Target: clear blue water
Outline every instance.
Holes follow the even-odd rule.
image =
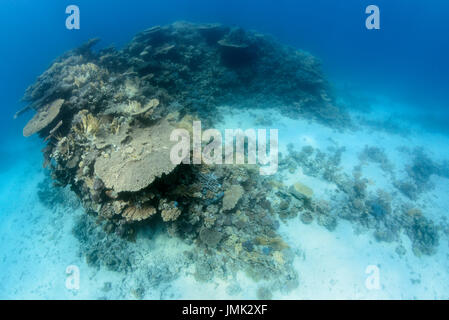
[[[399,104],[402,116],[423,124],[428,132],[435,131],[446,134],[449,123],[449,2],[442,0],[428,2],[417,0],[378,0],[374,1],[356,0],[337,1],[325,0],[244,0],[193,0],[185,1],[175,0],[153,1],[131,0],[77,0],[73,1],[45,0],[38,1],[18,0],[1,0],[0,5],[0,95],[2,138],[0,163],[4,170],[22,170],[20,166],[15,169],[14,163],[30,154],[38,154],[40,144],[37,138],[25,139],[21,137],[21,130],[31,115],[13,121],[12,115],[24,105],[20,100],[25,90],[50,64],[56,57],[91,38],[99,37],[103,40],[98,47],[106,47],[110,45],[123,46],[138,32],[151,26],[168,24],[178,20],[197,22],[217,22],[255,30],[272,35],[281,42],[310,52],[322,61],[324,72],[337,89],[348,88],[371,98],[386,97],[396,103],[380,108],[394,113]],[[65,26],[65,7],[72,3],[78,5],[81,11],[81,30],[67,30]],[[374,3],[381,9],[381,30],[367,30],[365,26],[365,7]],[[429,143],[441,149],[448,147],[435,140]],[[0,181],[7,186],[10,181]]]
[[[25,0],[4,0],[1,5],[0,16],[0,26],[2,71],[0,76],[1,100],[5,114],[13,113],[24,90],[48,65],[55,57],[93,37],[100,37],[104,46],[112,44],[123,45],[137,32],[149,26],[169,23],[178,20],[198,22],[219,22],[270,33],[283,42],[311,52],[323,61],[324,69],[332,79],[346,80],[361,87],[411,101],[426,109],[437,108],[436,112],[447,113],[447,93],[449,86],[449,64],[447,60],[449,53],[448,22],[449,4],[443,0],[433,1],[431,5],[420,1],[380,0],[376,2],[381,10],[381,30],[371,32],[365,28],[365,8],[372,2],[355,0],[340,2],[322,0],[314,1],[279,0],[274,4],[270,0],[252,1],[166,1],[144,2],[139,0],[85,1],[76,1],[82,12],[82,25],[79,31],[69,31],[64,27],[66,2],[54,1],[42,1],[37,5]],[[11,123],[3,118],[6,126]]]

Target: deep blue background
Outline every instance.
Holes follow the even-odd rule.
[[[20,106],[19,100],[27,86],[60,54],[93,37],[101,37],[103,46],[114,44],[120,46],[129,41],[135,33],[153,25],[169,23],[178,20],[186,20],[196,22],[220,22],[252,29],[271,34],[288,44],[311,52],[322,60],[324,69],[334,82],[348,82],[373,94],[386,94],[405,102],[412,102],[426,112],[442,113],[446,111],[449,88],[449,1],[435,0],[430,2],[415,0],[347,0],[343,1],[325,0],[165,0],[154,1],[134,0],[74,0],[70,1],[56,0],[0,0],[0,66],[0,103],[3,115],[0,124],[12,134],[19,134],[25,118],[12,122],[12,115]],[[365,7],[370,4],[379,5],[381,12],[381,31],[370,31],[365,28]],[[79,5],[81,13],[81,30],[70,31],[65,28],[65,7],[71,4]]]

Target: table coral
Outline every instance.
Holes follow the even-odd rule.
[[[115,150],[111,150],[107,157],[99,157],[95,163],[95,174],[101,178],[108,189],[112,189],[116,192],[135,192],[140,190],[152,183],[155,179],[160,177],[165,174],[169,174],[176,166],[170,159],[170,150],[173,143],[169,141],[170,134],[173,129],[166,120],[161,122],[151,127],[142,129],[138,128],[132,130],[131,136],[134,138],[128,143],[122,144],[122,148]]]
[[[60,112],[61,108],[64,103],[65,99],[56,99],[56,100],[48,104],[41,108],[27,124],[23,130],[23,134],[26,138],[46,128],[56,119]]]

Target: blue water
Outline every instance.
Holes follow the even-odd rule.
[[[331,78],[356,84],[363,89],[369,89],[413,102],[426,109],[436,108],[435,112],[446,113],[449,84],[449,50],[448,24],[449,4],[443,0],[434,1],[430,4],[421,1],[381,0],[375,1],[381,11],[381,30],[366,30],[365,25],[365,9],[372,1],[351,0],[343,2],[321,0],[315,1],[280,0],[273,4],[271,0],[251,1],[203,1],[199,0],[185,1],[143,1],[137,0],[121,1],[83,0],[75,1],[81,11],[81,30],[70,31],[65,28],[65,7],[72,2],[64,1],[41,1],[37,4],[24,0],[4,0],[1,5],[0,16],[0,29],[2,70],[0,75],[1,97],[4,115],[10,115],[17,109],[19,100],[24,90],[48,65],[58,55],[92,37],[102,37],[104,47],[111,44],[124,45],[136,32],[153,25],[164,24],[179,20],[198,22],[219,22],[248,28],[271,34],[283,42],[311,52],[323,61],[324,69]],[[4,125],[10,126],[9,116],[1,117]]]
[[[336,88],[337,96],[340,88],[350,88],[357,92],[374,99],[381,96],[395,102],[390,109],[393,114],[397,104],[402,106],[401,112],[405,117],[409,108],[410,118],[422,123],[427,128],[445,133],[449,124],[449,2],[442,0],[427,2],[419,0],[350,0],[342,1],[320,0],[163,0],[153,1],[131,0],[76,0],[72,1],[50,0],[31,1],[27,0],[1,0],[0,5],[0,97],[2,137],[0,153],[3,170],[11,168],[18,158],[26,158],[30,151],[36,152],[40,145],[36,137],[27,140],[21,137],[23,127],[31,114],[13,121],[12,117],[17,110],[25,105],[20,100],[25,90],[50,64],[56,57],[91,38],[99,37],[103,40],[98,47],[113,45],[120,47],[127,43],[135,33],[152,26],[167,24],[179,20],[195,22],[217,22],[255,30],[272,35],[281,42],[310,52],[321,60],[325,74]],[[65,7],[71,4],[79,5],[81,13],[81,30],[67,30],[65,26]],[[381,30],[367,30],[365,26],[365,7],[374,3],[381,9]]]

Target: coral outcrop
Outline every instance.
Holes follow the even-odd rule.
[[[99,39],[94,39],[58,58],[25,92],[24,99],[29,105],[16,113],[16,117],[31,109],[37,112],[24,129],[25,137],[37,133],[48,143],[43,150],[45,168],[49,168],[52,178],[61,186],[69,186],[77,195],[87,212],[104,224],[104,230],[90,234],[83,228],[94,229],[90,221],[82,219],[74,232],[80,240],[90,244],[99,241],[94,247],[84,246],[82,251],[92,265],[105,265],[114,270],[124,271],[133,269],[133,255],[126,242],[107,236],[112,234],[133,240],[139,227],[163,224],[169,234],[197,245],[189,255],[196,264],[196,276],[200,279],[235,276],[236,270],[245,270],[252,278],[272,281],[270,289],[289,290],[298,285],[297,276],[292,267],[293,253],[277,233],[279,222],[268,198],[275,197],[275,190],[270,184],[270,178],[260,176],[257,168],[246,166],[214,166],[177,164],[170,161],[170,151],[174,143],[170,139],[171,131],[180,127],[191,133],[193,119],[209,124],[220,120],[217,105],[226,104],[244,107],[240,101],[245,100],[257,107],[273,106],[289,117],[306,117],[333,126],[342,126],[348,123],[347,115],[337,107],[328,83],[320,70],[320,62],[309,54],[283,45],[264,35],[218,24],[196,24],[179,22],[164,26],[156,26],[139,33],[121,51],[111,47],[95,51],[91,50]],[[335,223],[322,207],[309,209],[320,213],[316,220],[331,229]],[[297,186],[296,191],[309,200],[313,193],[304,186]],[[103,241],[119,248],[113,254],[105,251]],[[311,219],[303,215],[304,222]]]
[[[184,22],[178,22],[170,25],[154,27],[137,34],[131,42],[120,51],[110,48],[95,52],[91,49],[99,40],[95,39],[78,48],[68,52],[56,60],[25,93],[24,100],[30,102],[28,108],[38,111],[24,129],[25,137],[37,132],[49,142],[44,151],[45,166],[50,166],[54,178],[62,185],[71,185],[86,207],[102,215],[132,221],[153,217],[147,212],[141,212],[142,205],[158,208],[161,200],[171,203],[174,199],[161,199],[157,191],[149,201],[145,191],[158,180],[163,179],[174,172],[177,166],[170,161],[169,153],[173,143],[169,139],[171,131],[178,127],[185,128],[186,116],[212,123],[216,118],[214,107],[221,102],[231,103],[240,97],[262,101],[276,100],[276,105],[290,105],[289,116],[307,116],[322,121],[331,104],[335,105],[327,83],[320,71],[318,61],[308,54],[286,47],[263,35],[216,24],[197,25]],[[222,200],[224,212],[234,210],[244,190],[236,183],[215,196]],[[164,221],[173,221],[181,214],[177,210],[159,209]],[[344,123],[345,113],[339,112],[339,120]],[[209,192],[218,192],[216,187]]]

